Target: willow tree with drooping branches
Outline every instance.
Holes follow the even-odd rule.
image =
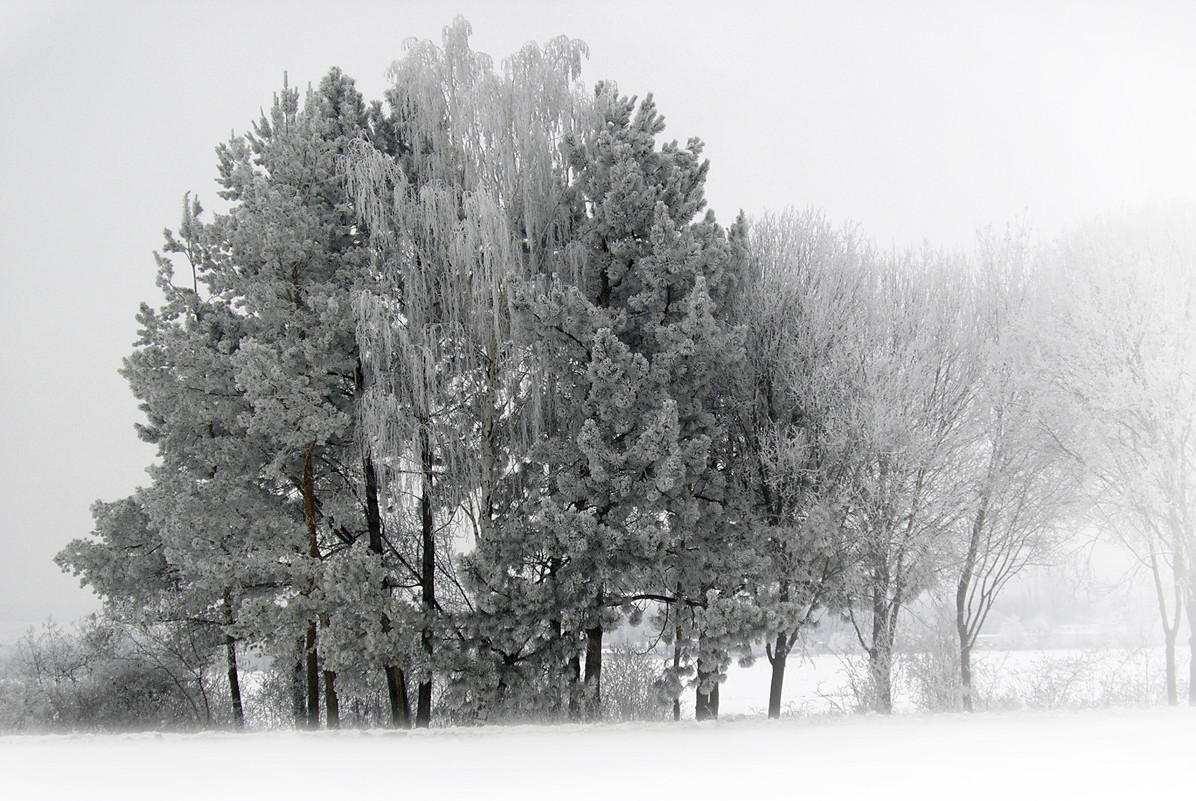
[[[379,482],[415,576],[422,622],[416,725],[429,725],[437,641],[449,631],[456,643],[468,639],[446,612],[471,610],[472,600],[458,582],[451,561],[452,550],[487,540],[521,498],[521,463],[538,428],[541,406],[534,344],[521,339],[511,317],[513,293],[532,277],[566,269],[574,215],[562,142],[586,122],[588,107],[577,82],[585,45],[561,36],[542,47],[529,43],[494,72],[490,58],[469,48],[470,25],[459,17],[443,31],[442,43],[408,40],[406,56],[392,66],[389,98],[405,151],[394,158],[361,139],[344,160],[348,181],[360,216],[370,230],[376,281],[357,298],[358,330],[366,388],[363,405],[364,442],[379,469]]]

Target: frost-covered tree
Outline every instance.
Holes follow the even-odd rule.
[[[407,536],[423,616],[416,725],[427,726],[431,716],[433,672],[439,668],[475,686],[454,689],[477,699],[495,690],[483,665],[521,660],[519,654],[481,618],[493,608],[474,602],[457,582],[450,554],[470,541],[483,551],[523,513],[523,460],[537,429],[542,391],[530,345],[511,324],[512,293],[527,280],[560,269],[572,227],[573,206],[566,197],[568,183],[561,145],[583,120],[587,106],[576,85],[584,44],[561,37],[543,46],[527,45],[495,72],[488,57],[469,49],[469,24],[459,18],[444,30],[443,43],[408,41],[408,54],[392,68],[394,84],[387,96],[395,111],[396,127],[410,147],[396,156],[361,140],[345,162],[359,213],[371,231],[377,281],[358,298],[366,384],[366,440],[380,471],[380,485]],[[448,650],[435,645],[447,637]]]
[[[705,207],[703,187],[708,167],[698,142],[657,144],[664,123],[650,97],[642,102],[619,96],[612,85],[598,85],[595,95],[599,123],[570,141],[571,188],[584,213],[576,223],[577,265],[573,274],[559,274],[528,297],[523,323],[541,341],[539,353],[552,390],[552,425],[536,448],[535,522],[550,538],[538,552],[555,597],[556,616],[540,624],[563,635],[570,676],[581,683],[582,711],[595,715],[600,699],[603,634],[618,622],[617,611],[647,600],[666,601],[675,617],[706,606],[707,598],[739,583],[732,563],[737,533],[732,516],[725,513],[726,489],[719,445],[726,436],[716,417],[722,384],[741,351],[738,335],[724,320],[728,299],[735,286],[740,254]],[[712,662],[699,680],[699,692],[710,694],[720,675],[714,654],[690,649],[699,671]]]
[[[195,270],[190,289],[174,286],[172,262],[159,256],[159,283],[166,300],[158,310],[143,306],[139,317],[142,327],[135,352],[126,361],[124,372],[148,419],[139,429],[142,437],[158,446],[161,463],[152,468],[154,483],[128,500],[94,506],[97,525],[92,539],[72,542],[58,557],[59,564],[83,577],[121,619],[145,622],[185,620],[223,629],[234,718],[242,719],[233,622],[245,587],[265,582],[242,554],[253,526],[267,527],[280,508],[276,501],[246,504],[247,493],[259,502],[263,497],[245,484],[245,472],[260,449],[260,440],[247,437],[237,418],[247,407],[237,391],[227,348],[235,347],[244,329],[226,307],[200,298],[196,290],[204,256],[202,234],[193,223],[201,211],[195,201],[187,202],[179,239],[168,234],[166,249],[186,254]]]
[[[957,558],[954,570],[955,619],[964,710],[973,711],[971,652],[989,614],[1007,584],[1029,565],[1047,563],[1063,539],[1062,526],[1075,516],[1083,478],[1082,466],[1060,442],[1059,436],[1069,437],[1068,404],[1058,404],[1051,391],[1049,374],[1053,366],[1044,361],[1039,339],[1043,332],[1030,315],[1030,294],[1043,286],[1035,280],[1039,266],[1036,251],[1026,232],[1009,229],[1001,237],[989,230],[980,241],[973,276],[974,284],[968,305],[975,319],[980,370],[966,430],[971,443],[958,467],[965,483],[962,497],[966,510],[957,527]]]
[[[927,249],[896,255],[876,263],[852,361],[854,367],[849,380],[851,401],[835,419],[852,444],[849,499],[844,523],[852,569],[845,598],[848,617],[868,658],[875,711],[889,713],[892,707],[892,668],[899,616],[905,607],[934,584],[947,559],[947,536],[963,512],[959,467],[969,440],[964,427],[975,390],[977,365],[974,328],[966,298],[966,275],[954,258]]]
[[[1063,236],[1051,258],[1058,277],[1056,296],[1065,299],[1043,317],[1052,326],[1042,345],[1051,360],[1057,389],[1082,424],[1059,439],[1087,469],[1102,520],[1150,571],[1165,639],[1167,696],[1172,704],[1179,700],[1174,660],[1181,619],[1187,615],[1190,643],[1196,646],[1196,536],[1193,506],[1196,451],[1192,422],[1196,419],[1196,326],[1192,312],[1196,301],[1196,226],[1191,208],[1156,208],[1093,220]],[[1189,703],[1196,703],[1196,660],[1190,660]]]
[[[327,724],[334,727],[339,718],[333,659],[319,659],[318,630],[328,627],[335,609],[322,575],[327,565],[357,538],[368,535],[375,557],[382,555],[379,504],[369,458],[358,445],[362,380],[353,297],[370,278],[367,234],[357,220],[340,171],[340,161],[350,143],[364,137],[396,145],[393,127],[377,105],[367,108],[352,81],[334,68],[301,102],[299,92],[286,86],[250,134],[234,138],[219,149],[221,195],[234,206],[211,224],[211,238],[219,245],[211,275],[212,291],[247,319],[250,330],[230,360],[250,411],[239,418],[250,435],[260,436],[267,444],[267,461],[258,468],[291,498],[305,535],[301,551],[289,555],[291,596],[284,600],[293,625],[303,627],[308,726],[318,722],[318,698],[322,688]],[[401,723],[403,690],[395,661],[384,660],[394,720]],[[339,662],[354,661],[357,653],[339,655]]]
[[[221,195],[231,207],[205,223],[198,202],[187,200],[178,234],[167,232],[166,255],[159,257],[159,283],[166,300],[160,310],[142,306],[142,334],[124,371],[148,418],[140,433],[159,447],[160,463],[150,471],[155,482],[139,496],[170,566],[189,591],[217,610],[229,643],[230,677],[235,677],[233,638],[273,642],[279,656],[294,651],[298,636],[305,674],[301,718],[317,726],[322,688],[328,725],[338,723],[334,661],[320,658],[316,638],[336,610],[322,578],[329,559],[368,532],[375,557],[381,556],[378,503],[368,481],[369,465],[357,444],[357,397],[362,387],[351,300],[369,265],[364,239],[337,169],[346,144],[364,132],[389,141],[395,138],[378,106],[366,108],[351,80],[335,69],[301,102],[297,91],[286,86],[252,132],[218,147]],[[174,285],[174,259],[186,262],[190,285]],[[400,704],[402,687],[392,687],[392,708]],[[386,663],[389,684],[397,666]]]
[[[820,213],[811,211],[766,217],[751,228],[752,265],[741,300],[740,319],[746,327],[746,347],[734,424],[742,455],[736,474],[759,560],[752,593],[771,670],[768,716],[778,718],[787,658],[804,629],[812,625],[838,592],[847,565],[842,533],[850,433],[834,423],[851,400],[851,350],[867,307],[861,304],[861,286],[867,275],[868,246],[851,229],[835,230]]]

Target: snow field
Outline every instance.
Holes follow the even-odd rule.
[[[1182,708],[1139,711],[1107,710],[1072,713],[1033,713],[839,718],[835,719],[627,725],[449,729],[415,732],[358,732],[0,737],[0,774],[6,799],[206,799],[211,798],[350,799],[368,791],[384,798],[467,799],[755,798],[762,792],[784,792],[786,797],[851,799],[856,798],[1161,798],[1186,787],[1196,749],[1196,709]]]

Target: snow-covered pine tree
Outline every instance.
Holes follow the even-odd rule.
[[[191,270],[190,286],[178,287],[173,282],[174,266],[168,257],[158,256],[158,283],[166,300],[158,310],[143,304],[138,317],[142,327],[133,354],[126,359],[123,371],[146,416],[146,423],[138,427],[142,437],[158,446],[160,462],[151,469],[152,485],[116,505],[97,504],[95,540],[72,542],[58,557],[59,564],[80,574],[122,618],[147,622],[187,619],[223,633],[234,721],[243,720],[236,656],[238,610],[251,589],[273,585],[280,577],[270,559],[254,560],[255,546],[272,552],[286,537],[284,502],[269,482],[259,482],[256,467],[266,450],[261,437],[248,435],[240,418],[249,408],[238,388],[229,354],[237,349],[247,330],[245,323],[220,297],[202,297],[200,285],[212,268],[212,243],[197,201],[186,198],[178,237],[167,231],[165,252],[185,258]]]
[[[233,637],[271,642],[278,656],[306,652],[301,718],[317,726],[321,677],[329,725],[337,721],[335,666],[368,661],[361,652],[335,654],[321,664],[316,647],[317,627],[339,611],[321,578],[327,557],[368,532],[375,562],[382,552],[379,508],[356,432],[361,379],[351,298],[367,275],[366,237],[354,215],[337,168],[346,143],[363,133],[393,144],[397,139],[378,106],[366,108],[352,81],[335,69],[300,104],[298,92],[286,86],[252,132],[218,147],[221,194],[232,208],[204,223],[198,202],[188,199],[177,236],[167,231],[166,256],[159,256],[159,285],[167,299],[161,309],[141,308],[142,333],[124,371],[148,418],[141,435],[159,446],[161,462],[151,470],[155,483],[138,495],[171,570],[218,622],[229,639],[229,664],[234,665]],[[350,648],[385,652],[393,720],[402,721],[402,686],[392,642],[354,642]],[[185,286],[174,285],[172,257],[184,259],[192,272]]]
[[[371,466],[358,447],[358,396],[362,386],[353,297],[369,279],[367,237],[356,219],[338,166],[347,146],[358,137],[382,136],[393,143],[392,129],[377,107],[367,108],[351,79],[334,69],[300,102],[299,92],[286,86],[251,134],[233,139],[219,149],[222,196],[235,205],[212,224],[222,248],[212,279],[214,289],[251,322],[251,331],[231,358],[250,410],[241,418],[249,433],[263,436],[271,445],[264,469],[294,498],[306,537],[301,554],[291,554],[293,595],[286,608],[305,629],[307,725],[317,724],[321,677],[327,725],[338,725],[335,664],[353,665],[362,655],[353,652],[321,661],[317,641],[319,629],[328,626],[335,610],[322,576],[326,563],[362,535],[369,535],[375,556],[381,551],[378,500],[368,476]],[[402,722],[401,697],[394,661],[385,660],[394,720]],[[388,645],[359,643],[362,648]]]
[[[741,353],[739,335],[723,320],[727,299],[735,285],[739,255],[710,213],[702,215],[707,163],[700,158],[701,143],[656,145],[664,124],[650,96],[642,102],[619,96],[612,85],[599,85],[594,96],[601,123],[573,139],[570,156],[576,200],[583,212],[575,234],[581,246],[579,270],[557,274],[525,303],[523,324],[540,342],[540,356],[551,385],[552,422],[533,454],[537,483],[532,523],[548,536],[526,557],[538,559],[545,586],[553,587],[552,617],[538,622],[543,630],[562,637],[570,675],[579,681],[584,714],[592,718],[599,712],[603,637],[618,621],[620,607],[638,618],[637,603],[662,600],[679,610],[701,606],[728,582],[736,584],[733,562],[737,532],[732,515],[725,514],[723,432],[716,414],[723,382]]]

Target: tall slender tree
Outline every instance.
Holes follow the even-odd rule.
[[[656,144],[664,125],[650,96],[642,102],[619,96],[612,85],[598,85],[595,95],[600,124],[572,141],[573,187],[586,213],[578,223],[580,270],[575,276],[561,276],[529,303],[525,324],[540,336],[547,372],[555,378],[555,424],[538,449],[543,466],[538,512],[558,534],[560,548],[547,559],[554,585],[566,589],[569,606],[562,615],[582,638],[585,665],[571,670],[582,681],[583,709],[592,718],[600,706],[603,633],[617,622],[616,610],[652,598],[688,608],[703,606],[709,593],[736,579],[734,570],[719,570],[719,554],[731,554],[736,533],[726,509],[725,482],[717,445],[725,436],[715,417],[721,381],[742,348],[723,315],[737,276],[740,253],[705,208],[703,189],[708,163],[701,159],[701,142]],[[718,674],[716,669],[702,679],[702,691],[709,693]]]
[[[1191,209],[1182,207],[1154,208],[1092,220],[1063,237],[1052,257],[1058,280],[1057,294],[1068,301],[1042,315],[1052,334],[1043,339],[1043,350],[1051,359],[1058,394],[1085,424],[1061,440],[1087,468],[1096,500],[1107,527],[1119,529],[1122,541],[1150,568],[1167,651],[1167,696],[1173,704],[1179,700],[1174,660],[1182,609],[1188,621],[1190,642],[1196,647],[1196,527],[1193,523],[1193,466],[1196,461],[1192,424],[1196,416],[1196,326],[1193,315],[1196,293],[1192,255],[1196,250],[1196,230]],[[1189,663],[1189,703],[1196,705],[1196,656]]]
[[[511,323],[512,292],[524,281],[559,268],[573,224],[561,145],[585,115],[576,81],[585,45],[561,37],[541,47],[529,44],[506,62],[501,76],[493,71],[489,58],[469,49],[470,25],[460,18],[444,29],[443,44],[410,41],[407,56],[392,67],[394,83],[389,95],[402,137],[412,146],[397,159],[361,140],[346,162],[359,214],[371,230],[379,282],[359,297],[367,398],[367,438],[380,473],[380,486],[395,510],[406,513],[405,529],[416,532],[412,558],[424,618],[416,726],[430,723],[437,639],[452,627],[437,575],[445,574],[455,595],[447,605],[467,610],[470,601],[458,589],[448,554],[453,539],[466,532],[476,543],[487,543],[522,498],[520,464],[538,418],[540,392],[528,343],[521,341]]]
[[[900,612],[936,581],[947,560],[947,535],[963,513],[959,464],[969,439],[963,429],[977,384],[974,325],[966,310],[964,273],[952,257],[927,250],[895,256],[877,265],[868,299],[871,308],[855,353],[854,398],[840,421],[853,444],[849,506],[845,519],[849,556],[854,566],[846,593],[848,617],[868,658],[875,710],[884,714],[892,711],[892,668]]]
[[[1064,406],[1050,403],[1049,365],[1038,363],[1040,328],[1030,322],[1028,298],[1035,287],[1036,254],[1027,232],[1008,229],[1002,237],[989,230],[980,240],[969,307],[977,322],[977,356],[981,367],[967,427],[972,444],[960,465],[960,474],[966,476],[963,499],[967,511],[958,523],[958,558],[952,575],[963,708],[970,713],[974,708],[971,652],[992,608],[1007,584],[1029,565],[1048,563],[1063,539],[1062,526],[1076,513],[1084,468],[1059,440],[1071,436],[1059,426],[1068,424]]]
[[[838,597],[846,566],[842,528],[849,466],[847,433],[833,423],[851,401],[851,348],[864,316],[861,287],[867,276],[868,246],[850,229],[836,230],[814,210],[765,218],[752,227],[752,266],[741,302],[748,343],[734,420],[743,456],[737,475],[761,560],[753,598],[760,610],[766,655],[771,669],[768,715],[779,718],[787,657],[804,629],[814,624],[825,607]]]

